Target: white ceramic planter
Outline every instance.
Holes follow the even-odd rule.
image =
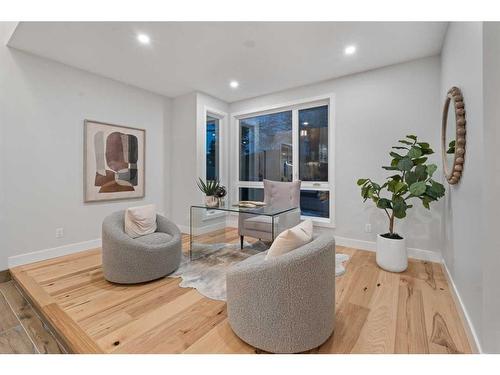
[[[205,205],[208,207],[212,207],[210,208],[216,207],[219,205],[219,201],[217,197],[215,196],[205,196]]]
[[[383,237],[379,234],[377,236],[377,240],[376,263],[383,269],[392,272],[402,272],[406,270],[408,265],[408,259],[405,239],[390,239]]]

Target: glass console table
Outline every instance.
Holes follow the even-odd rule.
[[[191,260],[204,256],[209,250],[221,245],[231,243],[235,249],[239,249],[239,238],[238,225],[245,220],[252,219],[257,222],[257,229],[263,231],[268,236],[262,239],[272,242],[278,234],[296,224],[300,219],[300,208],[292,206],[284,206],[270,205],[258,206],[254,208],[242,207],[227,201],[216,207],[208,207],[203,204],[190,206],[190,234],[189,255]],[[255,236],[247,235],[256,239],[259,232],[255,231]]]

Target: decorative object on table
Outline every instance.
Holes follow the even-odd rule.
[[[105,218],[102,225],[102,261],[104,277],[109,281],[122,284],[130,284],[146,282],[163,277],[177,269],[180,263],[182,254],[181,239],[181,233],[176,225],[162,215],[156,215],[157,228],[155,232],[135,238],[131,238],[124,231],[125,210],[111,214]]]
[[[395,218],[402,219],[406,217],[407,210],[414,206],[407,202],[413,198],[419,199],[425,208],[430,209],[430,203],[438,200],[445,195],[445,187],[431,178],[437,169],[436,164],[426,164],[427,156],[435,153],[427,142],[419,142],[415,135],[409,135],[404,139],[399,141],[399,145],[392,147],[395,151],[389,152],[392,159],[390,166],[381,167],[396,174],[387,177],[387,181],[382,184],[376,183],[370,179],[360,179],[356,182],[361,188],[361,195],[364,200],[372,199],[376,206],[384,211],[389,220],[389,232],[377,235],[377,246],[376,261],[381,268],[393,272],[401,272],[406,270],[408,262],[405,239],[394,231]],[[385,189],[388,194],[388,199],[381,195]]]
[[[219,204],[223,204],[224,203],[224,199],[227,194],[227,191],[225,186],[221,185],[216,189],[215,194],[215,196],[218,198],[219,202]]]
[[[226,275],[228,321],[235,334],[250,345],[265,351],[277,353],[296,353],[316,348],[325,342],[332,334],[335,321],[335,241],[332,230],[315,236],[312,241],[288,253],[266,261],[265,254],[258,254],[229,268]]]
[[[205,182],[200,177],[197,183],[199,188],[205,195],[205,205],[208,207],[218,207],[219,203],[219,199],[216,195],[217,191],[220,187],[220,184],[218,180],[208,180]]]
[[[457,184],[462,176],[465,158],[466,140],[466,127],[465,108],[463,96],[461,90],[456,87],[452,87],[447,93],[443,109],[442,120],[442,155],[444,174],[449,184]],[[451,111],[454,117],[454,127],[447,135],[448,120]]]
[[[145,191],[145,130],[93,121],[85,119],[84,126],[84,202],[144,197]]]
[[[253,208],[261,207],[266,206],[266,203],[258,201],[240,201],[232,206],[234,206],[234,207]]]

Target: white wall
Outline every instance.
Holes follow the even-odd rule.
[[[442,102],[449,88],[456,86],[462,90],[465,102],[467,126],[466,145],[466,155],[463,174],[459,183],[455,185],[444,184],[447,188],[445,197],[444,218],[444,240],[443,257],[461,297],[477,336],[482,337],[483,292],[482,239],[484,235],[484,201],[478,182],[483,179],[485,171],[483,167],[484,157],[483,116],[482,23],[465,22],[463,23],[451,23],[446,36],[442,54],[441,94]]]
[[[484,226],[485,240],[483,259],[483,287],[484,309],[482,329],[483,335],[483,349],[488,352],[495,353],[500,353],[500,295],[498,286],[500,285],[500,236],[498,236],[498,228],[500,228],[500,209],[497,195],[500,190],[500,161],[498,155],[500,148],[500,76],[499,72],[500,62],[500,22],[485,22],[483,26],[483,52],[484,102],[484,142],[485,160],[483,180],[483,195],[486,205]]]
[[[185,226],[189,225],[189,205],[198,194],[196,185],[197,161],[196,138],[196,93],[192,93],[173,99],[172,107],[172,135],[170,147],[171,149],[171,170],[170,181],[166,186],[170,195],[171,207],[171,218],[176,224]]]
[[[377,233],[385,233],[388,229],[388,223],[384,213],[369,202],[363,203],[356,182],[358,178],[370,177],[382,182],[388,174],[380,166],[389,164],[391,158],[388,153],[398,140],[408,134],[416,134],[423,140],[430,142],[437,153],[430,158],[440,167],[439,151],[440,123],[440,57],[431,57],[341,78],[230,104],[230,111],[233,113],[252,110],[268,106],[331,93],[335,94],[335,121],[333,125],[335,130],[335,147],[330,148],[335,158],[335,194],[336,236],[365,241],[375,241]],[[440,220],[442,207],[440,203],[434,204],[430,212],[423,208],[419,202],[415,202],[417,206],[409,212],[408,220],[396,222],[396,229],[407,238],[409,247],[432,251],[438,258],[441,245]],[[372,233],[364,233],[365,223],[372,223]]]
[[[218,99],[202,93],[194,92],[174,99],[172,105],[172,157],[171,179],[175,183],[166,185],[170,192],[170,199],[172,203],[172,218],[176,224],[180,226],[182,231],[188,232],[189,228],[189,212],[191,204],[199,204],[203,202],[203,196],[196,184],[198,176],[204,178],[205,131],[206,127],[205,107],[221,112],[228,112],[228,104]]]
[[[0,270],[6,269],[8,257],[29,252],[100,238],[102,219],[109,213],[133,205],[155,203],[160,210],[165,210],[165,187],[169,181],[165,171],[164,143],[164,128],[168,120],[168,99],[136,88],[8,48],[4,45],[13,24],[0,23],[0,158],[1,162],[0,239]],[[83,122],[85,118],[106,122],[133,126],[146,129],[146,194],[144,199],[83,204]],[[64,227],[64,238],[55,239],[56,227]]]

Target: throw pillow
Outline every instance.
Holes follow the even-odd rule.
[[[127,209],[125,213],[124,222],[124,227],[126,234],[132,238],[136,238],[142,236],[155,232],[157,228],[156,219],[156,211],[154,205],[144,205],[146,206],[132,207]]]
[[[308,219],[296,226],[286,230],[279,234],[271,246],[266,256],[266,259],[270,259],[287,253],[310,242],[312,240],[313,228],[312,220]]]

